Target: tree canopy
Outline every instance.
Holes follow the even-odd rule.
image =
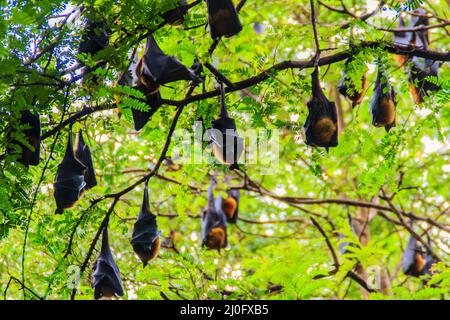
[[[109,253],[120,271],[124,299],[448,299],[450,279],[450,187],[450,80],[450,2],[445,0],[370,1],[352,0],[234,0],[234,7],[214,11],[213,5],[228,1],[179,0],[51,0],[29,1],[0,0],[0,167],[0,291],[5,299],[92,299],[104,266],[97,258],[103,254],[102,235],[109,234]],[[218,208],[208,205],[208,189],[211,183],[214,197],[226,199],[230,190],[240,191],[237,220],[226,223],[226,247],[213,251],[205,247],[201,230],[205,213]],[[244,151],[236,166],[216,161],[206,131],[227,105],[227,118],[235,120],[237,135],[244,140]],[[146,229],[161,247],[158,254],[145,267],[134,251],[138,236],[133,230],[139,213],[156,215],[157,229]],[[66,166],[68,141],[71,136],[75,147],[80,129],[93,161],[91,167],[78,146]],[[76,184],[74,207],[55,201],[55,189],[66,201],[75,191],[62,184]],[[41,141],[29,139],[39,115]],[[96,183],[86,177],[84,167],[94,168]],[[328,127],[316,129],[320,119],[332,119]],[[408,258],[415,268],[422,263],[419,271],[406,270]],[[149,206],[141,206],[147,185]],[[248,150],[255,145],[266,145],[266,150]],[[324,135],[326,142],[316,140],[318,132]],[[336,143],[328,141],[330,130]]]

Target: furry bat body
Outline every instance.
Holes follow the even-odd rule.
[[[222,210],[220,201],[215,201],[214,198],[212,182],[208,189],[208,204],[207,208],[204,213],[202,219],[202,229],[201,233],[202,241],[202,245],[210,249],[215,249],[220,252],[220,248],[225,248],[228,244],[227,240],[226,225],[226,218],[224,213]]]
[[[188,4],[186,0],[181,0],[180,2],[179,0],[179,5],[175,8],[167,11],[162,14],[162,19],[163,17],[164,21],[171,25],[175,25],[182,24],[184,21],[184,16],[188,11]]]
[[[388,76],[381,69],[379,64],[378,68],[378,72],[373,95],[370,105],[370,109],[372,117],[372,124],[377,127],[384,127],[387,132],[396,125],[396,106],[397,104],[395,92],[393,88],[390,83]]]
[[[352,107],[354,107],[362,102],[362,100],[367,89],[367,81],[365,75],[363,75],[362,80],[362,87],[360,91],[357,91],[354,85],[350,81],[350,79],[346,76],[348,65],[352,60],[352,58],[348,58],[345,64],[345,70],[343,73],[340,84],[338,86],[338,92],[352,102]]]
[[[421,246],[418,241],[415,237],[411,235],[406,249],[403,257],[402,266],[403,273],[415,277],[419,277],[422,275],[430,274],[430,269],[434,261],[431,255],[424,253]]]
[[[86,184],[84,190],[90,189],[97,185],[96,175],[95,174],[95,170],[93,166],[93,162],[91,152],[89,147],[85,143],[83,138],[82,131],[80,130],[77,137],[77,145],[75,151],[75,155],[78,160],[87,168],[84,175],[84,180]]]
[[[159,251],[160,245],[159,233],[157,226],[157,217],[150,212],[149,204],[148,189],[146,184],[144,191],[144,195],[141,208],[134,226],[131,243],[135,252],[143,263],[144,268],[148,263],[148,262],[156,257]]]
[[[102,244],[100,254],[93,266],[93,277],[94,297],[96,300],[101,299],[110,299],[114,297],[121,297],[124,293],[122,287],[122,280],[120,275],[120,271],[115,262],[110,249],[108,238],[108,231],[106,226],[103,231],[102,240]]]
[[[338,144],[338,134],[337,113],[335,104],[327,99],[322,90],[320,85],[318,67],[316,67],[312,74],[312,96],[307,105],[309,113],[304,125],[306,137],[306,144],[313,146],[326,148],[327,152],[329,147],[336,147]]]
[[[208,18],[210,29],[212,39],[216,39],[223,36],[230,37],[237,34],[242,30],[242,26],[240,22],[238,14],[232,0],[207,0]]]
[[[54,184],[54,196],[57,206],[56,213],[60,214],[66,209],[73,207],[80,197],[83,190],[86,184],[85,179],[85,174],[86,168],[74,155],[72,139],[72,132],[70,129],[65,155],[62,161],[58,166]]]
[[[235,120],[229,117],[226,107],[223,87],[222,89],[221,102],[221,111],[218,119],[212,121],[212,129],[208,130],[209,138],[212,144],[213,153],[218,161],[222,163],[230,166],[230,168],[237,168],[239,159],[243,151],[244,145],[244,140],[237,135]]]

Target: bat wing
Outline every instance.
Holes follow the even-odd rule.
[[[402,269],[403,273],[409,275],[413,275],[415,263],[415,256],[418,249],[417,240],[414,236],[411,236],[409,240],[408,244],[403,256],[402,267]]]
[[[84,33],[80,42],[79,49],[79,53],[87,53],[93,55],[102,50],[109,44],[109,38],[107,33],[102,22],[91,22],[87,24],[85,33]]]
[[[161,15],[164,20],[169,24],[174,25],[174,24],[183,23],[184,19],[184,15],[188,12],[188,4],[186,0],[181,0],[176,8],[169,10],[165,12]]]
[[[140,131],[146,124],[150,120],[154,113],[158,110],[161,105],[161,96],[159,91],[155,92],[157,93],[150,94],[145,97],[147,97],[146,102],[149,107],[149,111],[143,111],[137,110],[133,108],[131,109],[134,123],[134,127],[136,131]],[[141,91],[141,92],[145,92],[142,86],[139,86],[135,88]]]
[[[147,39],[147,44],[146,51],[143,57],[143,73],[152,78],[155,83],[164,84],[181,80],[190,80],[199,82],[200,80],[193,71],[180,63],[175,57],[165,54],[159,47],[152,34]]]
[[[65,155],[62,161],[58,166],[54,184],[54,195],[58,210],[57,212],[62,212],[61,209],[65,209],[71,207],[79,198],[84,187],[85,187],[86,183],[84,179],[86,168],[74,155],[71,129],[69,132],[69,136]]]
[[[108,237],[108,231],[106,226],[103,231],[102,244],[100,254],[98,258],[94,264],[93,285],[95,289],[95,298],[97,299],[101,297],[100,292],[101,287],[106,286],[112,289],[117,296],[123,296],[122,281],[120,274],[120,271],[115,262],[110,249]]]
[[[90,189],[98,184],[97,182],[91,153],[89,147],[85,143],[83,137],[81,129],[78,133],[77,146],[75,152],[75,156],[86,168],[84,179],[86,183],[85,189]]]

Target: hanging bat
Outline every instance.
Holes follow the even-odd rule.
[[[154,113],[158,110],[161,105],[161,96],[159,90],[152,94],[147,92],[146,87],[140,84],[133,88],[140,91],[146,95],[146,103],[149,107],[149,111],[142,111],[132,108],[131,108],[135,130],[140,131],[150,119]]]
[[[84,53],[89,54],[93,56],[94,55],[108,46],[109,42],[109,38],[104,26],[104,22],[98,21],[96,22],[88,22],[86,26],[85,32],[82,37],[79,46],[79,53]]]
[[[240,194],[239,190],[233,189],[228,191],[228,195],[226,199],[223,199],[221,195],[218,195],[217,201],[219,204],[227,219],[227,222],[232,223],[236,223],[236,222],[238,218],[238,208],[239,204]]]
[[[428,26],[429,24],[429,19],[427,15],[427,10],[426,12],[423,8],[419,8],[413,11],[413,15],[411,15],[411,20],[410,27],[415,28],[413,27]],[[427,44],[428,42],[429,44],[429,33],[428,29],[423,31],[418,31],[421,33],[425,36]],[[414,39],[413,42],[414,44]],[[416,45],[417,47],[417,42]]]
[[[210,31],[212,39],[216,39],[222,37],[222,36],[229,37],[233,36],[237,34],[242,30],[242,26],[239,19],[238,14],[232,0],[207,0],[208,19],[209,21]]]
[[[361,103],[365,93],[367,89],[367,83],[365,73],[362,77],[362,87],[360,91],[356,90],[355,86],[347,76],[346,76],[348,65],[353,59],[349,58],[345,63],[345,69],[343,72],[340,84],[338,86],[338,92],[352,102],[352,108]]]
[[[120,275],[120,271],[113,258],[109,244],[107,227],[104,227],[102,238],[102,244],[100,254],[99,256],[93,265],[93,279],[94,297],[96,300],[101,299],[111,299],[114,297],[121,297],[124,293],[122,287],[122,280]]]
[[[377,127],[382,127],[383,125],[388,133],[390,129],[396,125],[396,106],[397,104],[395,91],[394,90],[390,83],[388,75],[383,69],[380,62],[378,62],[378,71],[376,80],[374,90],[373,96],[370,105],[370,109],[372,117],[372,124]]]
[[[411,32],[393,32],[393,41],[394,45],[408,46],[410,45],[412,40],[412,36]],[[395,55],[395,59],[398,65],[403,65],[407,62],[408,58],[406,55]],[[406,27],[404,21],[404,20],[400,15],[399,19],[398,28],[404,28]]]
[[[131,243],[136,254],[143,263],[144,268],[148,263],[148,262],[157,256],[160,248],[160,239],[159,237],[160,233],[157,227],[157,217],[150,212],[148,191],[148,187],[146,184],[144,191],[144,195],[141,208],[134,226]]]
[[[312,74],[312,96],[308,102],[307,105],[309,113],[304,125],[306,138],[306,144],[309,145],[319,147],[325,147],[328,152],[329,147],[336,147],[338,144],[338,134],[337,113],[335,103],[328,100],[324,94],[320,85],[318,67],[315,68]]]
[[[424,97],[427,96],[429,91],[436,91],[440,90],[440,86],[428,81],[426,77],[431,76],[438,77],[439,62],[424,58],[414,56],[411,60],[411,64],[408,71],[408,76],[410,84],[409,86],[409,90],[416,104],[420,104],[424,101]],[[423,32],[415,32],[414,37],[416,46],[424,49],[428,49],[428,44],[426,36]]]
[[[91,154],[89,147],[85,144],[81,130],[79,130],[77,138],[77,143],[75,151],[75,156],[86,168],[84,176],[84,180],[86,184],[84,190],[90,189],[97,185],[97,182]]]
[[[7,153],[11,154],[13,153],[17,153],[17,148],[13,146],[17,146],[21,149],[20,152],[20,157],[16,160],[21,163],[25,166],[35,166],[39,164],[40,152],[41,130],[41,126],[39,114],[34,114],[28,110],[23,110],[19,122],[20,127],[24,127],[21,132],[25,135],[27,145],[25,145],[19,141],[13,138],[11,140],[11,145],[7,149]],[[10,128],[10,134],[18,130],[14,128]]]
[[[54,184],[54,195],[56,202],[57,208],[55,213],[60,214],[66,209],[73,207],[80,197],[82,192],[86,185],[85,178],[85,172],[87,168],[76,158],[74,154],[71,129],[69,129],[68,143],[67,144],[65,155],[62,161],[58,166]]]
[[[202,221],[202,228],[201,232],[202,242],[202,246],[205,246],[210,249],[215,249],[220,252],[220,248],[225,248],[228,244],[227,240],[226,225],[226,218],[224,213],[219,202],[214,200],[213,187],[213,183],[211,180],[211,184],[208,189],[208,194],[207,198],[208,202],[207,208],[203,214]]]
[[[422,247],[418,242],[418,241],[412,234],[409,240],[408,245],[403,255],[402,268],[404,274],[415,277],[419,277],[422,275],[430,274],[430,267],[434,264],[434,260],[431,255],[423,252]]]
[[[136,67],[136,74],[139,80],[151,93],[155,93],[159,88],[159,86],[168,83],[181,80],[190,80],[196,82],[201,82],[201,79],[198,78],[194,71],[188,68],[182,64],[173,56],[166,55],[159,47],[151,33],[147,39],[145,51],[143,56],[138,63]]]
[[[179,4],[176,8],[169,10],[162,14],[162,18],[163,18],[165,22],[171,25],[175,25],[182,24],[184,21],[184,16],[188,11],[188,4],[186,0],[179,0]]]
[[[236,131],[236,127],[235,120],[229,117],[226,107],[223,86],[221,89],[221,111],[218,119],[212,121],[212,128],[207,131],[210,141],[211,141],[213,153],[217,160],[224,164],[229,165],[231,170],[238,167],[238,161],[243,151],[244,146],[244,142],[243,138],[239,137]]]

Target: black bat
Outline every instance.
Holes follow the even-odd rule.
[[[55,213],[60,214],[66,209],[73,207],[80,197],[83,190],[86,184],[84,176],[87,168],[76,158],[74,154],[71,129],[69,129],[68,141],[64,158],[58,166],[54,184],[54,197],[56,202],[57,208]]]
[[[415,28],[413,27],[418,27],[422,26],[425,27],[429,25],[429,20],[427,10],[426,12],[423,8],[419,8],[413,11],[413,15],[411,15],[411,20],[410,27]],[[425,36],[427,43],[429,43],[429,33],[428,29],[423,31],[418,31],[421,33]],[[416,41],[416,46],[418,45]]]
[[[242,25],[235,7],[232,0],[207,0],[208,18],[210,29],[212,39],[216,39],[223,36],[230,37],[239,33],[242,29]]]
[[[82,134],[82,130],[79,130],[77,138],[77,143],[75,151],[75,156],[86,168],[84,176],[84,180],[86,184],[84,190],[90,189],[97,185],[97,182],[91,153],[90,148],[86,145]]]
[[[19,155],[20,155],[17,161],[21,163],[25,166],[35,166],[39,164],[40,153],[41,131],[41,127],[40,118],[39,114],[34,114],[28,110],[23,110],[19,120],[19,124],[22,128],[22,132],[25,136],[28,145],[25,145],[16,139],[12,138],[10,144],[7,149],[7,153],[10,154],[17,153],[19,147],[20,148]],[[8,134],[10,135],[18,131],[16,128],[11,128]]]
[[[412,38],[412,33],[410,32],[393,32],[393,42],[395,45],[408,46],[411,44]],[[408,57],[404,55],[395,55],[395,59],[399,65],[403,65],[408,59]],[[404,20],[400,15],[399,19],[398,28],[405,28],[405,24]]]
[[[226,107],[225,100],[224,90],[222,86],[221,91],[221,111],[218,119],[212,121],[212,128],[207,131],[212,145],[212,149],[216,159],[225,164],[229,165],[231,169],[239,167],[237,163],[244,149],[244,140],[237,135],[235,120],[229,117]]]
[[[184,16],[188,11],[188,4],[186,0],[179,0],[179,4],[176,8],[169,10],[165,12],[161,15],[165,22],[171,25],[183,24],[184,20]]]
[[[394,89],[390,83],[388,73],[382,68],[380,60],[378,63],[378,71],[376,80],[374,90],[373,96],[370,105],[370,110],[372,117],[372,124],[377,127],[384,127],[387,132],[396,125],[396,104],[397,106],[396,95]]]
[[[319,147],[325,147],[328,152],[329,147],[336,147],[338,144],[338,134],[337,113],[335,103],[328,100],[324,94],[320,85],[318,67],[315,68],[312,74],[312,96],[308,102],[307,105],[309,113],[304,125],[306,138],[306,144],[309,145]]]
[[[403,256],[402,267],[403,273],[407,275],[415,277],[419,277],[422,275],[430,274],[430,268],[435,262],[432,256],[426,253],[424,253],[422,247],[418,242],[417,238],[411,235],[406,249]]]
[[[181,64],[174,56],[170,56],[164,53],[159,47],[152,34],[150,34],[147,39],[145,51],[136,68],[136,74],[141,83],[144,85],[153,93],[159,89],[159,85],[181,80],[190,80],[196,82],[201,82],[201,79],[198,78],[194,71]]]
[[[136,75],[135,71],[137,63],[137,55],[136,53],[131,57],[132,61],[128,70],[120,75],[119,79],[118,84],[131,87],[143,93],[146,97],[145,103],[149,106],[149,111],[141,111],[131,107],[135,131],[140,131],[150,119],[154,113],[158,110],[161,105],[161,96],[159,90],[153,91],[153,93],[144,85],[140,81]]]
[[[161,96],[159,91],[152,94],[147,93],[146,87],[141,84],[139,84],[134,88],[140,91],[146,95],[146,103],[149,107],[149,111],[141,111],[134,108],[131,109],[134,123],[134,127],[136,131],[140,131],[151,118],[154,113],[158,110],[161,105]]]
[[[227,222],[232,223],[236,223],[236,222],[238,218],[238,213],[240,194],[239,190],[233,189],[228,191],[228,197],[224,200],[221,195],[218,195],[217,200],[216,200],[220,206],[225,215],[227,219]]]
[[[202,221],[202,231],[201,229],[202,246],[205,246],[210,249],[215,249],[220,252],[220,248],[224,248],[228,245],[226,229],[226,217],[221,207],[221,202],[215,201],[213,191],[213,183],[211,180],[211,184],[208,189],[208,193],[207,197],[208,203],[207,208],[203,214]]]
[[[360,104],[364,96],[365,92],[367,88],[367,83],[365,73],[362,77],[362,87],[360,91],[356,90],[355,86],[347,76],[347,72],[348,64],[353,60],[351,57],[345,61],[345,69],[343,72],[341,80],[338,86],[338,90],[340,94],[344,96],[352,102],[352,107],[354,107],[359,104]]]
[[[108,46],[109,42],[109,38],[104,26],[104,22],[98,21],[96,22],[88,22],[84,33],[80,41],[79,48],[79,53],[85,53],[89,54],[94,55]]]
[[[409,89],[416,103],[419,104],[423,102],[425,96],[427,96],[429,91],[436,91],[440,90],[440,86],[434,83],[427,80],[427,77],[430,76],[438,77],[439,63],[440,62],[429,59],[415,56],[411,60],[411,64],[408,71],[408,76],[410,84]],[[416,32],[414,35],[416,46],[424,49],[428,49],[428,44],[426,36],[423,32]]]
[[[151,213],[149,206],[148,186],[146,184],[144,191],[144,195],[141,208],[134,226],[131,243],[134,251],[142,262],[144,267],[148,264],[149,261],[157,256],[160,246],[159,232],[157,226],[157,217]]]
[[[95,300],[103,298],[110,299],[114,297],[121,297],[124,293],[122,287],[122,280],[120,275],[120,271],[113,258],[109,244],[107,227],[105,227],[103,231],[101,251],[99,256],[93,265],[93,280],[92,284],[94,289],[94,296]]]

